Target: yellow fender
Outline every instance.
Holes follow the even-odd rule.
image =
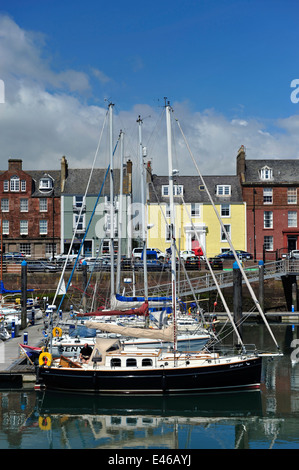
[[[39,428],[42,430],[50,430],[51,428],[51,418],[49,416],[47,417],[40,416],[39,419]]]
[[[51,354],[47,352],[44,352],[39,355],[39,365],[42,366],[50,366],[52,362],[52,356]]]
[[[55,327],[52,331],[53,338],[54,337],[61,337],[62,335],[62,329],[58,327]]]

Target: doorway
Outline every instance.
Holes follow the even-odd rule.
[[[295,235],[291,235],[287,237],[288,245],[288,252],[292,251],[293,250],[297,249],[297,238],[299,238]]]

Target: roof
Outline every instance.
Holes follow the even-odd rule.
[[[245,160],[245,179],[244,184],[260,183],[264,185],[267,184],[299,184],[299,160],[293,159],[280,160],[268,159],[260,159],[256,160]],[[260,170],[265,167],[272,169],[273,173],[273,180],[261,180],[259,174]]]
[[[240,181],[238,176],[230,175],[226,175],[222,176],[204,176],[203,178],[208,189],[215,203],[217,204],[225,202],[234,203],[243,203]],[[178,176],[174,178],[174,184],[183,185],[184,189],[184,199],[185,203],[211,203],[205,190],[198,189],[203,185],[200,176]],[[158,176],[154,174],[152,177],[152,184],[149,182],[149,203],[169,203],[169,197],[162,196],[162,185],[169,185],[168,176]],[[216,189],[217,185],[231,185],[231,195],[222,197],[216,195]],[[180,199],[175,197],[175,201]]]
[[[66,180],[63,195],[72,195],[85,194],[88,183],[90,177],[91,171],[90,169],[68,169],[68,174]],[[102,185],[106,175],[107,169],[94,169],[91,177],[89,185],[87,194],[90,196],[94,195],[98,196]],[[119,169],[113,169],[114,183],[114,192],[117,193],[119,192],[120,180],[120,173]],[[108,195],[110,192],[110,171],[108,174],[102,190],[102,195]]]
[[[32,197],[52,197],[52,191],[40,191],[39,188],[39,183],[40,179],[46,176],[50,176],[53,179],[54,183],[54,193],[55,197],[60,197],[61,195],[60,182],[60,174],[61,174],[59,170],[50,170],[52,171],[46,170],[39,170],[27,171],[23,170],[32,177],[33,181]]]

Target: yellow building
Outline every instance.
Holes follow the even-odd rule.
[[[191,250],[198,245],[198,239],[207,256],[212,257],[230,249],[230,248],[213,207],[199,178],[192,176],[177,176],[174,182],[175,226],[175,236],[178,250]],[[205,182],[212,197],[217,210],[228,234],[230,235],[234,248],[247,251],[246,240],[246,206],[242,199],[241,187],[237,176],[209,176],[204,178]],[[164,252],[170,246],[169,231],[170,215],[169,210],[168,177],[153,175],[148,187],[149,196],[147,205],[148,235],[148,247],[157,248]]]

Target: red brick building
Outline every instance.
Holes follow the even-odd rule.
[[[60,196],[61,192],[60,183],[60,171],[23,171],[21,159],[9,159],[8,164],[8,170],[0,173],[1,224],[2,228],[2,240],[3,252],[22,252],[34,258],[42,258],[50,255],[54,252],[60,252]]]
[[[242,189],[243,198],[247,206],[247,248],[257,260],[263,259],[263,255],[267,260],[280,258],[282,254],[299,247],[298,202],[299,174],[299,160],[276,160],[270,159],[246,160],[245,150],[243,146],[239,149],[237,157],[237,173],[240,178]]]

